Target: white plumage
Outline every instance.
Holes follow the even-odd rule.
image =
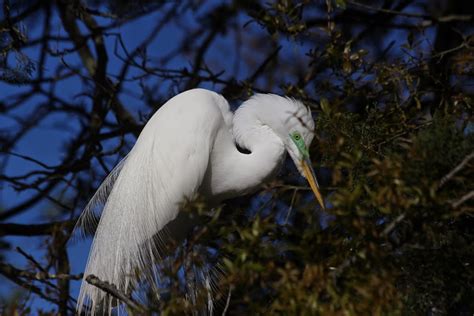
[[[171,99],[158,110],[145,126],[132,150],[104,181],[81,215],[78,226],[86,230],[95,225],[97,207],[104,204],[83,278],[92,274],[126,292],[134,288],[136,284],[132,276],[134,270],[138,269],[150,283],[156,282],[156,271],[153,267],[159,260],[159,248],[153,238],[178,215],[180,204],[200,194],[213,202],[252,192],[264,182],[274,176],[288,151],[298,169],[308,180],[320,203],[324,207],[306,151],[313,137],[314,122],[309,111],[301,102],[271,94],[257,94],[241,105],[234,114],[230,111],[228,102],[219,94],[203,89],[194,89],[182,93]],[[79,313],[85,303],[92,314],[107,296],[101,290],[83,281],[78,301]],[[172,237],[183,233],[177,225],[168,230]],[[240,153],[235,144],[250,151],[250,153]],[[112,304],[109,299],[107,309],[111,310]]]

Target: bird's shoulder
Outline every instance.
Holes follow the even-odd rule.
[[[179,116],[179,119],[186,120],[191,120],[194,124],[202,121],[211,124],[215,121],[223,121],[226,125],[231,126],[232,122],[233,114],[230,110],[229,104],[223,96],[215,92],[201,88],[197,88],[182,92],[169,100],[160,110],[160,114]]]

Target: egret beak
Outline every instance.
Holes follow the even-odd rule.
[[[325,210],[325,206],[324,201],[321,194],[319,190],[319,185],[311,163],[309,159],[310,158],[304,158],[301,162],[305,176],[315,196],[323,210]]]

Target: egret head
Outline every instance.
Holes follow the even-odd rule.
[[[285,147],[301,175],[306,178],[316,198],[323,209],[325,209],[324,201],[319,190],[319,185],[314,171],[312,165],[309,154],[309,147],[314,136],[314,121],[311,114],[311,111],[298,101],[288,99],[295,107],[293,113],[288,113],[288,117],[284,123],[285,135],[284,139]]]
[[[324,201],[319,190],[319,186],[314,170],[313,170],[308,148],[310,143],[313,136],[308,137],[306,138],[310,140],[306,144],[304,136],[297,130],[290,133],[289,137],[291,140],[287,149],[290,155],[301,175],[306,178],[314,194],[322,208],[325,209]]]
[[[273,94],[256,94],[250,99],[237,112],[237,124],[233,125],[236,130],[234,134],[239,138],[239,142],[251,149],[251,145],[245,144],[249,137],[244,137],[247,132],[252,132],[252,129],[241,128],[248,125],[239,123],[252,121],[255,116],[258,122],[263,126],[269,127],[278,137],[283,143],[286,150],[292,159],[301,175],[306,178],[316,198],[323,209],[325,208],[324,201],[320,193],[318,183],[310,161],[309,150],[310,145],[314,136],[314,129],[315,125],[310,110],[301,102],[291,98],[283,97]]]

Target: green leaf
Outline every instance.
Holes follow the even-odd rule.
[[[335,0],[336,7],[341,9],[344,10],[345,10],[347,5],[345,0]]]
[[[320,106],[322,110],[325,114],[330,115],[331,110],[329,102],[326,98],[322,98],[320,101]]]

